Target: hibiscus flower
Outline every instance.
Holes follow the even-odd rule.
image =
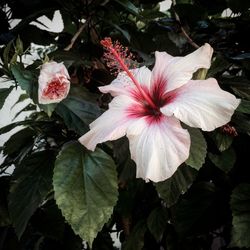
[[[91,130],[78,139],[82,144],[90,150],[95,150],[96,145],[103,142],[117,139],[126,135],[128,137],[131,157],[135,162],[137,167],[136,176],[148,180],[156,182],[162,181],[172,176],[180,164],[186,161],[189,156],[190,144],[190,136],[187,130],[182,128],[180,121],[192,127],[200,128],[205,131],[211,131],[229,122],[240,101],[233,95],[221,89],[215,79],[211,78],[204,80],[191,80],[194,72],[201,68],[209,68],[213,51],[210,45],[206,44],[187,56],[181,57],[174,57],[164,52],[155,52],[155,65],[151,72],[146,66],[139,68],[129,70],[125,63],[123,55],[116,50],[116,46],[112,44],[111,40],[105,39],[102,43],[118,62],[123,70],[111,84],[106,86],[100,87],[100,91],[104,93],[109,93],[114,97],[109,105],[109,109],[93,122],[89,125]]]
[[[70,87],[69,75],[67,70],[63,63],[59,63],[52,61],[50,62],[44,63],[41,68],[40,73],[38,80],[39,85],[38,90],[38,102],[41,104],[57,103],[67,97]]]

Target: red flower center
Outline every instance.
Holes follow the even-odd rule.
[[[67,89],[67,86],[63,80],[63,79],[58,78],[54,78],[47,86],[43,91],[43,96],[50,99],[58,99],[64,97]]]
[[[143,90],[146,95],[153,101],[154,105],[154,106],[151,105],[146,102],[141,94],[141,93],[136,90],[130,93],[137,103],[127,109],[128,115],[131,118],[140,118],[145,117],[149,123],[156,122],[156,123],[161,121],[161,118],[163,118],[163,114],[161,113],[160,108],[171,102],[175,97],[175,95],[174,91],[168,93],[164,93],[165,91],[166,81],[159,79],[153,84],[153,86],[151,90],[147,89],[149,88],[144,87]]]

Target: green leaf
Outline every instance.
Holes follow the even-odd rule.
[[[127,10],[133,14],[135,15],[139,15],[139,10],[131,1],[127,0],[114,0],[121,5]]]
[[[147,229],[147,225],[145,221],[144,220],[140,220],[135,226],[129,236],[127,240],[124,244],[122,248],[124,250],[139,250],[143,249],[144,243],[144,235]]]
[[[23,160],[21,164],[16,168],[13,175],[12,184],[10,189],[9,200],[9,210],[12,221],[16,232],[19,239],[21,237],[24,231],[29,220],[33,214],[46,197],[48,193],[52,188],[52,179],[53,169],[55,157],[54,152],[48,151],[42,151],[33,154]]]
[[[156,240],[158,242],[160,242],[162,240],[163,234],[166,228],[168,217],[166,209],[165,209],[162,207],[158,207],[151,212],[147,220],[147,225],[149,230]]]
[[[63,119],[68,128],[73,130],[81,135],[87,132],[89,129],[88,125],[96,118],[101,114],[100,110],[95,102],[91,98],[91,94],[86,92],[87,91],[83,88],[72,87],[69,94],[66,99],[58,104],[55,110]]]
[[[219,151],[221,151],[221,152],[229,148],[231,145],[233,141],[233,137],[218,130],[215,130],[215,131],[211,133],[213,139]]]
[[[213,163],[215,166],[219,168],[223,171],[227,173],[232,169],[234,165],[236,160],[236,156],[235,151],[231,148],[224,151],[220,154],[219,155],[210,153],[208,153],[209,158]]]
[[[230,203],[232,211],[233,218],[232,225],[233,223],[232,234],[231,232],[232,237],[230,245],[232,247],[237,247],[242,248],[244,247],[249,248],[250,246],[250,237],[249,239],[250,231],[250,184],[248,183],[242,183],[239,185],[233,190]]]
[[[8,88],[0,88],[0,108],[1,110],[4,104],[6,99],[9,95],[13,89],[15,87],[12,87]]]
[[[238,106],[236,111],[248,114],[250,114],[250,101],[242,99],[239,105],[240,106]]]
[[[190,132],[191,142],[190,153],[189,157],[186,161],[186,164],[197,170],[199,170],[202,166],[204,164],[207,152],[207,146],[206,141],[203,135],[199,129],[193,128],[188,128],[189,134]]]
[[[26,91],[27,94],[29,94],[30,98],[34,100],[35,103],[37,103],[37,93],[38,89],[37,82],[37,77],[34,73],[30,71],[25,69],[20,63],[18,63],[11,66],[11,71],[13,74],[16,80],[22,89]]]
[[[194,169],[190,167],[185,165],[181,165],[177,170],[172,177],[162,182],[156,183],[155,184],[157,191],[162,199],[166,202],[166,207],[170,207],[175,204],[178,200],[181,194],[184,194],[192,184],[195,179],[197,175],[197,171]]]
[[[98,149],[94,152],[85,151],[84,147],[77,142],[66,144],[57,158],[55,166],[53,181],[56,201],[64,216],[71,226],[76,234],[88,242],[90,247],[97,234],[108,220],[112,214],[114,205],[116,204],[118,194],[117,187],[117,175],[114,162],[110,156],[100,149]]]

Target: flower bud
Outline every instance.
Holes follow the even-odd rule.
[[[58,63],[53,61],[49,61],[51,62],[44,63],[41,68],[40,73],[38,80],[39,87],[38,88],[38,102],[41,104],[57,103],[61,101],[67,97],[70,87],[69,75],[67,70],[63,63]]]

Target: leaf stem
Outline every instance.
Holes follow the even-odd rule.
[[[79,28],[78,30],[74,35],[71,40],[70,44],[66,47],[65,46],[64,51],[69,51],[74,45],[74,44],[79,36],[83,31],[87,25],[88,21],[86,20]]]
[[[182,25],[182,23],[181,23],[179,15],[177,13],[174,8],[176,4],[176,0],[172,0],[173,8],[173,10],[175,18],[179,24],[180,26],[181,31],[183,35],[187,40],[189,44],[191,44],[194,48],[198,49],[200,46],[193,41],[186,31]]]

